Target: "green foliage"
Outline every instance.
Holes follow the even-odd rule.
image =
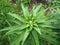
[[[60,33],[56,31],[60,30],[60,11],[59,6],[60,6],[58,2],[57,1],[57,0],[52,1],[52,0],[48,0],[48,3],[51,3],[51,1],[54,3],[53,5],[48,5],[48,8],[44,9],[46,8],[42,6],[44,5],[42,4],[36,6],[35,4],[30,12],[29,9],[27,5],[28,5],[28,3],[32,0],[16,0],[16,4],[13,4],[9,1],[11,0],[1,0],[0,3],[0,45],[28,45],[26,44],[31,45],[60,45],[59,34],[57,33]],[[55,3],[57,2],[57,4]]]
[[[11,4],[10,4],[9,0],[0,0],[0,12],[9,12],[11,8]]]
[[[55,24],[54,22],[56,22],[57,19],[54,19],[55,18],[55,16],[53,17],[53,16],[52,17],[51,16],[49,17],[49,16],[45,16],[45,12],[46,10],[42,7],[42,4],[41,4],[36,7],[36,6],[34,6],[31,12],[28,11],[28,7],[24,7],[23,4],[20,5],[22,6],[22,13],[20,15],[19,14],[11,13],[11,12],[7,13],[7,16],[9,16],[9,19],[7,18],[9,23],[10,22],[10,24],[9,27],[7,27],[2,29],[0,29],[0,32],[6,32],[4,33],[3,38],[7,37],[9,39],[10,45],[19,45],[20,44],[20,45],[25,45],[27,42],[30,42],[29,40],[29,37],[31,39],[31,43],[33,41],[34,42],[34,44],[33,43],[31,45],[45,45],[40,43],[41,42],[41,40],[45,40],[43,42],[45,41],[46,43],[49,43],[54,45],[57,44],[56,37],[57,36],[57,33],[53,31],[53,29],[57,29],[57,27],[56,26],[54,26]],[[52,23],[54,24],[52,25]],[[32,40],[33,37],[33,40]],[[11,23],[11,22],[13,22]],[[30,35],[32,35],[30,36]],[[12,18],[11,18],[12,17]],[[7,37],[8,36],[8,37]],[[31,36],[32,36],[32,37]],[[31,37],[31,38],[30,37]],[[30,44],[30,43],[29,44]]]

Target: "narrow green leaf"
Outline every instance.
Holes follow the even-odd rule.
[[[42,31],[41,32],[44,34],[45,34],[49,35],[53,37],[57,37],[57,33],[52,31],[51,29],[44,28],[40,30]]]
[[[22,41],[24,33],[23,31],[22,33],[15,38],[11,43],[11,45],[16,45],[20,43],[20,41]]]
[[[36,15],[38,11],[39,11],[42,6],[42,4],[41,4],[35,8],[34,6],[35,9],[33,11],[33,16],[38,16]]]
[[[16,18],[22,22],[23,23],[25,21],[24,18],[21,18],[23,17],[17,14],[11,13],[9,12],[8,14],[15,18]]]
[[[25,5],[21,4],[23,12],[25,19],[28,19],[29,14],[28,7],[24,7],[24,6]]]
[[[1,29],[0,28],[0,32],[3,31],[5,31],[14,30],[20,26],[21,25],[15,25],[17,26],[12,26]]]
[[[34,28],[41,36],[41,29],[38,27],[34,27]]]
[[[6,33],[10,32],[9,33],[11,32],[19,29],[19,30],[23,30],[25,28],[29,26],[30,25],[26,25],[22,24],[24,25],[19,25],[7,27],[3,29],[0,30],[0,32],[3,31],[9,31]]]
[[[28,27],[30,25],[21,25],[18,27],[12,29],[14,30],[9,30],[8,33],[7,31],[5,35],[7,35],[11,33],[15,33],[13,32],[17,30],[22,30]]]
[[[26,40],[30,32],[27,30],[26,31],[24,34],[23,40],[22,41],[22,45],[24,45],[24,43]]]
[[[53,28],[57,28],[51,25],[49,25],[45,24],[47,25],[39,25],[42,27]]]
[[[39,45],[39,41],[37,32],[34,30],[32,32],[33,37],[35,41],[36,45]]]

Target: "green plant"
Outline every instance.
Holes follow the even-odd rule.
[[[0,29],[1,34],[3,31],[4,33],[2,37],[4,39],[6,37],[10,43],[10,45],[28,45],[26,44],[30,45],[47,45],[48,43],[51,44],[56,45],[57,42],[55,37],[58,35],[56,35],[57,33],[52,30],[57,28],[58,27],[54,26],[54,22],[56,22],[56,20],[52,18],[54,17],[52,16],[48,17],[50,16],[45,16],[45,11],[46,11],[42,6],[42,4],[41,4],[36,7],[35,5],[30,13],[28,10],[28,7],[24,7],[23,4],[21,4],[22,8],[22,12],[19,16],[19,14],[11,13],[11,12],[7,14],[6,20],[7,18],[8,20],[9,24],[8,22],[9,27],[4,27],[6,28]],[[52,24],[53,22],[53,26]],[[43,44],[42,43],[43,41]]]

